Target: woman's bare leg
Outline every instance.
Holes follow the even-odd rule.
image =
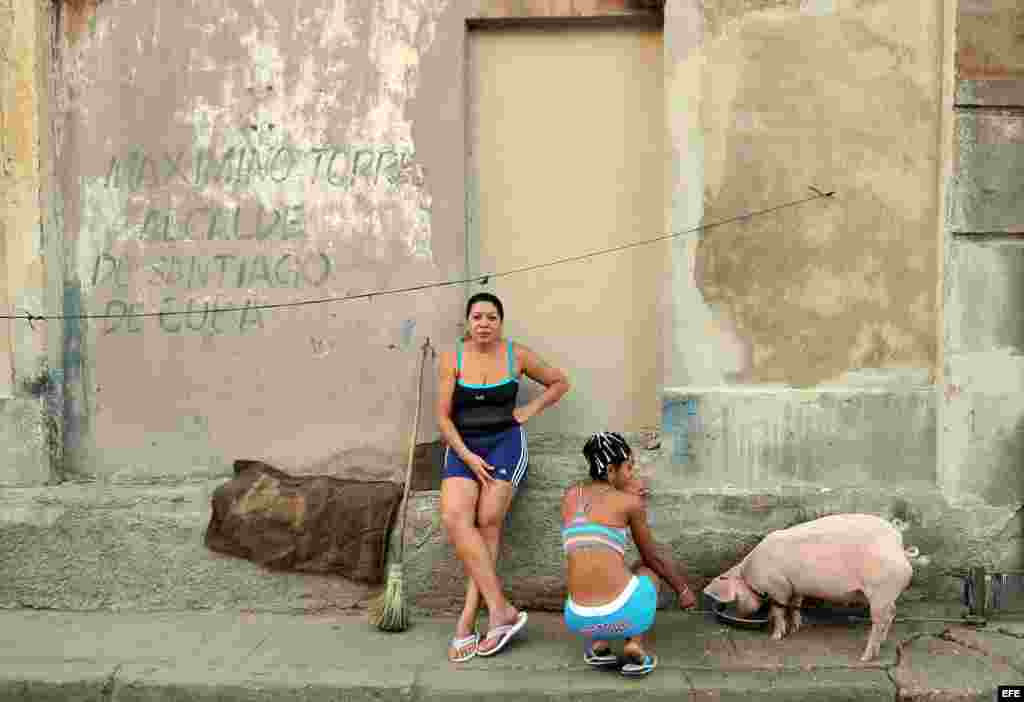
[[[493,559],[480,531],[476,525],[478,501],[481,491],[475,480],[458,477],[452,477],[442,480],[441,501],[442,519],[449,539],[469,576],[474,582],[487,605],[493,626],[513,622],[519,613],[508,601],[503,594],[501,584],[496,574]],[[468,631],[456,632],[458,636],[467,636]]]
[[[505,518],[511,505],[514,492],[509,483],[501,481],[491,487],[483,489],[477,504],[477,526],[487,547],[496,568]],[[481,603],[480,591],[474,580],[470,578],[467,583],[467,588],[464,606],[457,625],[457,632],[465,632],[458,635],[468,635],[474,628]]]
[[[491,552],[495,568],[497,563],[505,520],[511,505],[515,490],[509,482],[497,481],[482,492],[478,508],[478,522],[481,533]],[[513,620],[496,617],[495,612],[489,610],[488,630],[499,625],[509,623]],[[482,640],[480,648],[485,651],[490,649]],[[489,642],[492,646],[497,642]]]
[[[623,650],[626,655],[642,659],[645,655],[651,652],[647,649],[646,635],[641,635],[627,639]],[[631,570],[635,576],[646,576],[650,578],[654,585],[656,593],[660,591],[661,585],[660,580],[655,573],[641,562],[637,562]]]

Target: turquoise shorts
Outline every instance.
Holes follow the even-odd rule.
[[[611,640],[635,637],[647,631],[653,625],[657,604],[657,591],[649,576],[633,576],[621,594],[612,602],[597,606],[585,606],[574,603],[571,598],[567,598],[564,610],[564,616],[567,628],[572,632],[590,639]]]

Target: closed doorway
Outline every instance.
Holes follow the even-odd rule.
[[[472,29],[469,36],[467,267],[470,276],[515,269],[657,237],[666,234],[665,182],[667,166],[661,29],[646,27],[567,27]],[[568,372],[573,388],[562,402],[531,423],[531,432],[588,433],[603,430],[635,431],[660,425],[660,294],[668,267],[669,243],[661,242],[490,280],[487,285],[471,284],[468,294],[484,289],[500,296],[506,309],[505,335],[528,346]]]

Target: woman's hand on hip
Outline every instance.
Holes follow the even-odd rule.
[[[519,425],[523,425],[527,423],[534,413],[529,410],[527,406],[520,407],[516,407],[513,411],[513,417]]]

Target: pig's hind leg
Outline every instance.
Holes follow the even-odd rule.
[[[910,582],[912,575],[912,569],[908,563],[900,563],[886,571],[886,576],[881,583],[868,588],[865,593],[870,604],[872,625],[867,644],[861,660],[867,662],[878,656],[881,644],[887,640],[890,628],[895,616],[895,607],[896,601]]]
[[[872,625],[866,646],[860,660],[866,662],[873,660],[879,653],[880,647],[887,637],[889,627],[895,615],[895,602],[889,600],[877,601],[872,597],[871,608],[871,615]]]

